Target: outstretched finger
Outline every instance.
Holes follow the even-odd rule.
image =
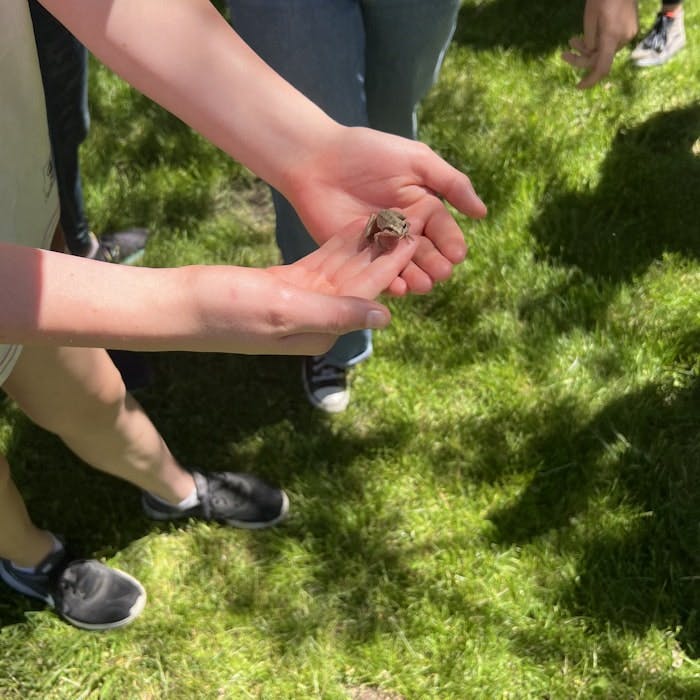
[[[563,52],[562,59],[575,68],[580,69],[590,69],[593,65],[595,61],[595,56],[594,52],[589,51],[581,37],[574,37],[570,39],[569,44],[572,50]]]
[[[379,302],[350,294],[344,295],[327,294],[320,292],[311,292],[291,287],[286,298],[288,321],[286,325],[288,331],[287,336],[303,333],[329,334],[337,337],[359,329],[382,329],[390,323],[391,315],[388,309]]]
[[[583,38],[579,36],[575,36],[577,37],[572,37],[569,41],[569,46],[575,51],[581,54],[589,56],[592,54],[592,51],[588,49]]]
[[[375,330],[384,328],[391,322],[391,315],[388,309],[382,305],[362,299],[310,293],[304,296],[303,303],[297,304],[297,321],[293,331],[278,338],[279,354],[319,355],[327,351],[339,337],[356,330],[369,329]]]
[[[375,248],[379,244],[373,243],[369,248],[369,259],[359,255],[351,260],[336,273],[336,281],[338,285],[338,293],[373,299],[389,288],[409,264],[418,244],[417,237],[408,237],[398,241],[391,251],[381,252]]]
[[[595,63],[591,70],[579,83],[577,87],[581,89],[585,89],[591,87],[607,76],[611,68],[617,48],[615,40],[608,38],[602,40],[598,51],[596,57]]]
[[[408,285],[405,280],[401,277],[397,277],[389,286],[385,291],[389,295],[395,297],[401,297],[406,296],[409,291]]]
[[[452,266],[461,263],[466,257],[468,250],[462,229],[449,211],[436,199],[432,201],[425,199],[425,221],[423,233],[427,240],[433,244],[434,248],[427,246],[420,246],[413,260],[436,280],[445,279],[445,275],[449,276]],[[445,260],[439,260],[440,255]]]
[[[405,283],[407,292],[414,294],[426,294],[432,290],[434,285],[434,279],[429,275],[419,266],[415,262],[411,261],[401,273],[401,278]]]
[[[563,60],[576,69],[588,69],[592,67],[594,60],[592,56],[585,54],[570,52],[564,52],[561,56]]]
[[[361,235],[347,235],[336,234],[330,238],[321,246],[297,262],[294,266],[302,266],[307,273],[318,272],[327,280],[332,280],[340,269],[351,259],[359,257],[369,260],[370,256],[369,252],[365,251],[366,246]]]

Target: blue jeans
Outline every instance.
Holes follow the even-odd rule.
[[[88,221],[85,213],[79,162],[79,146],[86,138],[89,127],[89,118],[87,98],[87,53],[85,47],[47,11],[34,0],[29,1],[45,95],[49,133],[52,149],[61,210],[60,220],[68,249],[75,254],[83,254],[92,248]]]
[[[446,49],[454,32],[460,1],[452,0],[228,0],[232,25],[245,41],[273,68],[338,122],[351,126],[365,126],[411,138],[416,138],[416,108],[435,81]],[[275,236],[285,262],[290,263],[311,252],[317,247],[289,203],[277,191],[272,191],[277,220]],[[372,350],[371,331],[359,331],[342,336],[328,353],[329,359],[339,366],[350,366],[368,357]]]

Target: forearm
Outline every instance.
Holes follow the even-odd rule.
[[[207,325],[207,316],[199,302],[197,268],[157,269],[111,265],[64,254],[0,243],[0,343],[15,343],[39,345],[68,345],[150,350],[198,350],[221,349],[215,335],[225,335],[226,349],[245,352],[244,341],[239,344],[234,327],[214,333]],[[236,313],[233,291],[237,268],[229,268],[232,282],[218,290],[221,297],[229,293],[232,311],[228,322]]]
[[[187,123],[230,155],[250,168],[269,183],[286,193],[290,180],[306,159],[311,148],[334,134],[340,127],[268,67],[235,33],[208,0],[40,0],[62,22],[101,60],[130,83]]]
[[[326,351],[340,335],[362,328],[383,328],[390,320],[388,309],[370,300],[378,295],[408,262],[413,246],[374,259],[368,249],[359,249],[355,240],[338,240],[289,268],[254,269],[232,266],[196,266],[156,269],[107,264],[55,252],[0,243],[0,344],[58,345],[136,350],[169,350],[258,354],[319,354]],[[334,271],[332,284],[321,268]]]

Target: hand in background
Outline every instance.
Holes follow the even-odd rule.
[[[584,89],[592,87],[609,73],[614,57],[618,50],[634,38],[638,31],[637,0],[587,0],[584,12],[584,37],[574,37],[569,42],[573,51],[565,52],[561,58],[574,67],[587,71],[583,79],[578,83],[577,88]]]

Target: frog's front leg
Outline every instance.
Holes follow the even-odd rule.
[[[377,231],[376,226],[377,214],[375,213],[370,216],[366,224],[364,231],[364,237],[372,241]]]

